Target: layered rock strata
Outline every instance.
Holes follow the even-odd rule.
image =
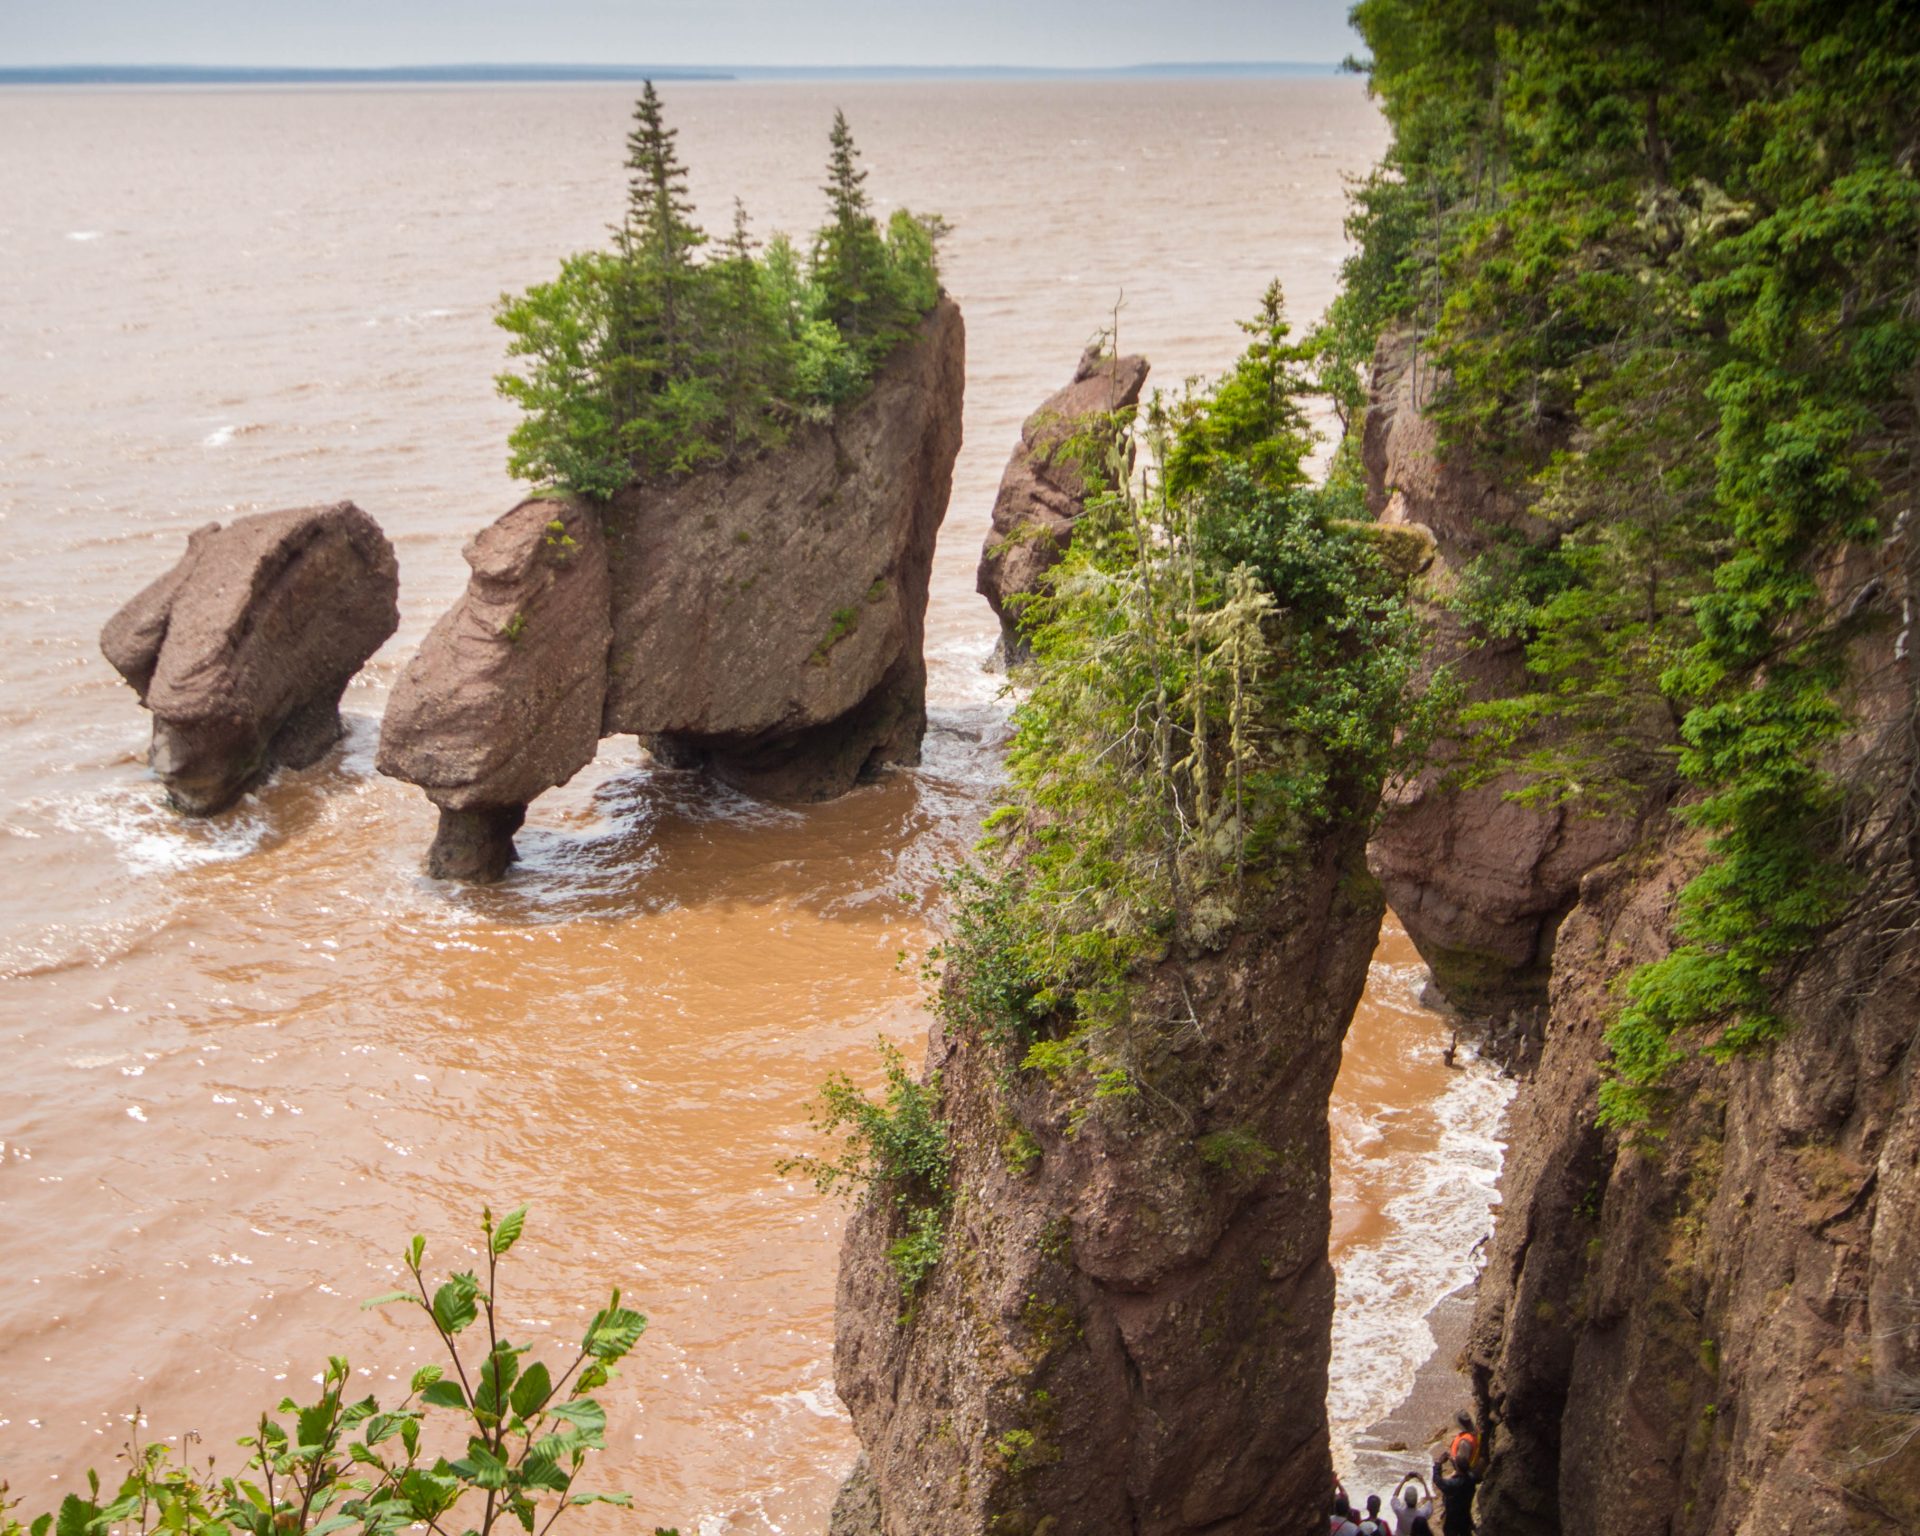
[[[947,507],[960,439],[965,356],[964,329],[958,307],[945,299],[923,324],[922,337],[887,364],[868,397],[829,424],[803,427],[778,451],[741,465],[623,492],[609,509],[614,639],[602,733],[634,733],[673,763],[703,766],[724,782],[763,798],[795,802],[832,798],[887,766],[917,764],[926,723],[924,629],[934,544]]]
[[[868,395],[827,422],[799,424],[782,447],[742,464],[632,487],[605,506],[535,499],[513,510],[469,544],[470,586],[413,658],[388,710],[379,755],[380,771],[423,787],[442,813],[428,868],[435,875],[487,881],[505,872],[528,802],[590,762],[603,735],[633,733],[667,765],[700,769],[753,794],[789,802],[830,798],[888,766],[917,763],[925,724],[924,620],[935,538],[946,509],[960,439],[965,333],[958,307],[944,298],[880,372]]]
[[[1334,1279],[1329,1263],[1329,1096],[1383,910],[1356,832],[1328,836],[1299,875],[1220,953],[1165,962],[1138,983],[1138,1097],[1087,1104],[1010,1061],[1001,1046],[936,1034],[928,1050],[955,1151],[955,1198],[942,1259],[918,1295],[904,1302],[887,1250],[902,1234],[899,1208],[881,1193],[860,1206],[845,1237],[837,1298],[835,1380],[867,1455],[836,1513],[836,1532],[911,1536],[1257,1535],[1319,1527],[1331,1478],[1325,1406]]]
[[[276,766],[305,767],[317,761],[344,733],[337,706],[349,681],[397,627],[398,566],[391,545],[372,518],[349,502],[252,515],[195,531],[181,560],[124,606],[102,630],[101,650],[154,716],[149,760],[176,809],[203,816],[223,810]]]
[[[1582,875],[1630,846],[1658,796],[1596,816],[1575,805],[1523,805],[1510,797],[1523,781],[1510,774],[1471,788],[1459,787],[1460,743],[1442,741],[1419,776],[1390,789],[1370,853],[1370,865],[1447,1000],[1470,1014],[1501,1017],[1544,1004],[1555,932],[1575,900]],[[1524,686],[1524,656],[1518,640],[1488,638],[1463,622],[1450,603],[1469,564],[1505,540],[1544,541],[1554,534],[1528,514],[1523,496],[1469,463],[1442,453],[1437,427],[1424,411],[1435,381],[1408,334],[1385,337],[1376,354],[1362,445],[1370,509],[1384,525],[1420,529],[1432,536],[1435,555],[1417,600],[1427,630],[1426,667],[1449,669],[1470,703],[1510,696]]]
[[[1140,356],[1113,357],[1091,347],[1082,357],[1072,381],[1051,396],[1027,418],[999,485],[975,583],[1001,623],[1001,658],[1016,663],[1028,650],[1017,624],[1021,603],[1039,590],[1046,573],[1062,559],[1071,543],[1074,526],[1084,511],[1089,487],[1081,465],[1087,452],[1098,458],[1113,437],[1100,429],[1110,418],[1137,405],[1150,365]]]

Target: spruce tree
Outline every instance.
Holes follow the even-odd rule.
[[[774,440],[779,434],[771,403],[780,397],[790,382],[792,349],[787,322],[753,252],[744,205],[736,197],[732,229],[720,246],[720,259],[709,269],[714,277],[709,294],[715,377],[722,409],[723,444],[729,459]]]
[[[891,318],[887,278],[886,248],[875,221],[864,186],[866,172],[858,165],[858,151],[843,111],[837,109],[830,134],[829,180],[824,188],[830,200],[830,221],[818,233],[814,257],[814,276],[822,292],[823,313],[858,351],[882,336]]]
[[[623,232],[623,252],[635,269],[643,297],[655,306],[663,354],[661,361],[670,378],[684,378],[691,370],[697,345],[695,291],[698,281],[693,254],[708,238],[692,218],[693,206],[686,192],[686,170],[677,157],[677,130],[665,126],[659,95],[649,79],[634,109],[634,125],[628,137],[628,210]]]

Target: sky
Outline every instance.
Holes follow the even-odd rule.
[[[621,65],[871,66],[878,65],[1109,67],[1148,63],[1279,61],[1334,64],[1358,47],[1345,19],[1349,0],[0,0],[0,68],[78,64],[179,64],[346,68],[439,64],[550,63]]]

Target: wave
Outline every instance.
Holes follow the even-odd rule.
[[[1389,1230],[1378,1240],[1352,1244],[1336,1264],[1337,1286],[1328,1405],[1336,1446],[1393,1410],[1437,1345],[1425,1318],[1441,1300],[1478,1276],[1479,1246],[1491,1226],[1503,1161],[1505,1115],[1515,1087],[1488,1062],[1469,1056],[1430,1111],[1441,1127],[1437,1145],[1394,1172],[1393,1185],[1401,1191],[1380,1208]],[[1393,1163],[1391,1157],[1365,1160],[1376,1166]]]

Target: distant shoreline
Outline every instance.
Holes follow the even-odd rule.
[[[1097,68],[990,66],[653,66],[537,64],[511,65],[421,65],[384,68],[327,68],[101,64],[0,67],[0,86],[504,84],[577,84],[657,82],[762,83],[937,81],[1160,80],[1322,78],[1340,74],[1341,65],[1272,61],[1245,63],[1169,63]]]

